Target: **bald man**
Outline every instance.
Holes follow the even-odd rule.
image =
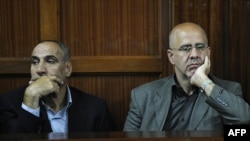
[[[182,131],[205,130],[222,130],[224,125],[241,124],[250,124],[250,106],[246,103],[242,97],[242,93],[241,86],[238,82],[234,82],[220,79],[210,74],[210,49],[205,31],[198,25],[193,23],[183,23],[174,27],[170,33],[169,38],[170,47],[167,52],[170,63],[174,66],[174,74],[165,78],[144,84],[136,88],[131,91],[131,100],[130,107],[124,126],[124,131],[160,131],[164,130],[169,131],[174,131],[178,130]]]

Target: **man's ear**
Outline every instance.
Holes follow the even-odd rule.
[[[173,51],[170,49],[168,49],[167,52],[168,57],[171,64],[175,64],[174,61],[173,57],[174,59],[174,56]]]
[[[65,73],[67,77],[70,77],[72,72],[72,65],[70,61],[67,61],[65,64]]]

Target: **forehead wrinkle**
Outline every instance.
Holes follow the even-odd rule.
[[[32,54],[32,56],[35,56],[39,58],[44,58],[53,57],[58,58],[58,57],[62,58],[63,57],[62,55],[62,51],[58,46],[57,44],[48,42],[49,43],[42,43],[36,46],[33,51]]]

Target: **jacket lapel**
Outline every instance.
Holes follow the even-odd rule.
[[[75,92],[73,91],[71,91],[71,95],[73,103],[72,104],[69,108],[68,111],[68,131],[70,132],[82,130],[81,127],[82,124],[86,121],[83,117],[82,115],[83,113],[81,112],[84,112],[84,108],[81,107],[84,106],[80,103],[79,102],[73,93]],[[80,110],[81,109],[83,110]]]
[[[166,117],[167,119],[167,114],[169,110],[171,102],[172,95],[172,91],[168,88],[172,88],[172,81],[167,81],[167,83],[164,83],[156,93],[157,96],[153,99],[154,108],[156,115],[156,119],[157,125],[156,130],[162,130],[165,123]]]
[[[199,93],[199,94],[196,101],[191,115],[189,127],[188,126],[189,130],[195,130],[195,129],[200,122],[202,118],[206,112],[209,107],[206,103],[205,101],[207,97],[205,94],[201,93]]]
[[[156,126],[156,130],[162,130],[164,126],[166,118],[167,118],[167,114],[169,111],[170,106],[172,97],[172,88],[174,79],[170,79],[170,81],[166,81],[166,83],[162,84],[162,85],[159,89],[155,94],[156,95],[157,95],[153,100],[154,109],[156,114],[156,121],[157,125]],[[190,124],[188,128],[191,130],[194,130],[197,126],[199,122],[202,118],[206,112],[209,107],[207,104],[204,104],[207,97],[205,94],[200,93],[198,96],[193,109],[190,120]]]
[[[80,118],[78,117],[81,117],[81,113],[76,114],[79,116],[77,116],[75,115],[74,117],[74,112],[75,114],[78,108],[78,107],[73,105],[75,105],[75,103],[71,105],[71,106],[68,110],[68,132],[74,131],[78,130],[77,127],[80,127],[78,126],[82,124],[77,122],[78,121],[82,121],[78,119]],[[82,120],[84,120],[83,118]]]
[[[41,123],[42,123],[39,128],[38,131],[38,133],[41,133],[39,132],[44,133],[52,132],[52,130],[50,122],[47,115],[47,112],[44,105],[42,104],[40,104],[40,108],[41,106],[40,111],[41,121],[42,119]]]
[[[190,120],[189,130],[195,130],[196,126],[197,127],[205,113],[206,113],[209,107],[209,105],[205,102],[207,98],[207,96],[205,94],[201,93],[200,92],[195,103],[192,113]],[[209,74],[208,76],[213,82],[215,78],[213,75]]]

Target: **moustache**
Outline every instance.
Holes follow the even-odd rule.
[[[187,66],[193,65],[197,65],[202,66],[200,65],[204,64],[204,61],[202,61],[199,59],[200,60],[196,59],[191,59],[191,61],[189,61]]]

